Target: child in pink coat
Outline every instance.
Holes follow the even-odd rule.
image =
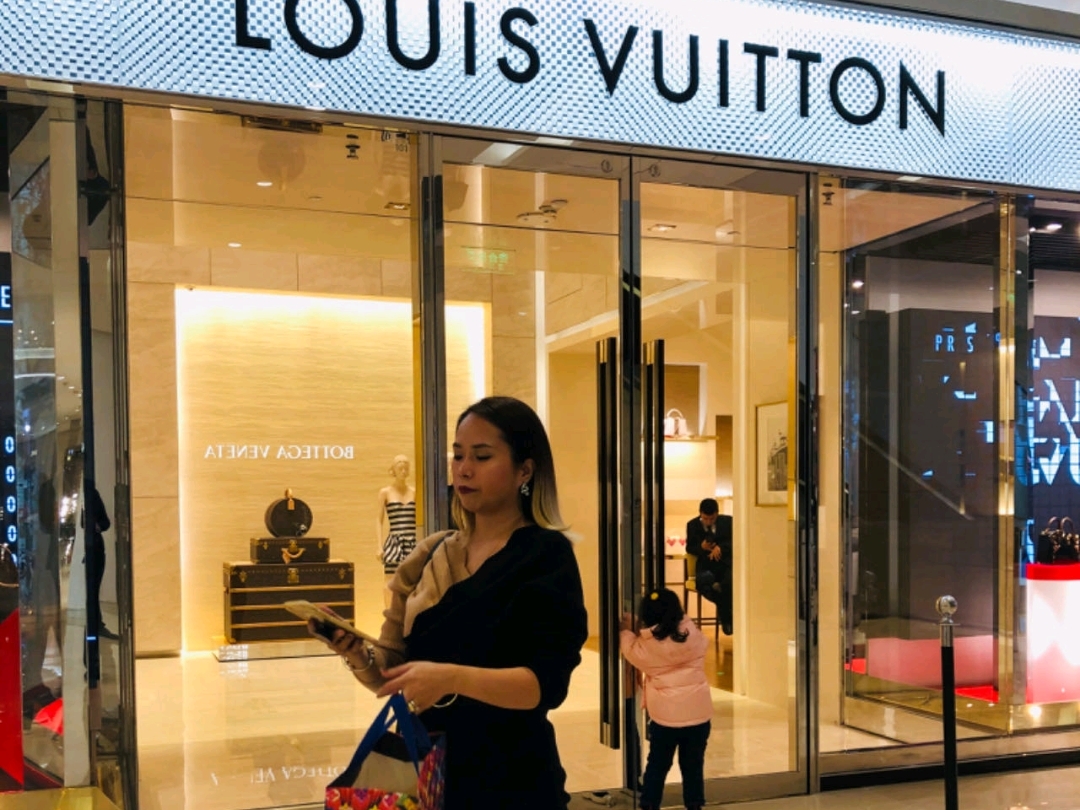
[[[624,616],[620,641],[621,651],[626,660],[644,675],[645,707],[648,713],[650,749],[643,779],[640,801],[640,810],[657,810],[660,806],[665,781],[677,749],[683,781],[683,800],[687,810],[698,810],[704,803],[704,756],[711,728],[712,706],[710,688],[705,675],[705,658],[708,642],[693,622],[685,617],[677,595],[667,588],[649,593],[643,598],[639,612],[640,630],[634,633],[630,614]]]

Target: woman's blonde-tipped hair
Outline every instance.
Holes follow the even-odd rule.
[[[556,479],[552,451],[546,431],[539,417],[529,405],[517,399],[509,397],[487,397],[468,407],[457,419],[457,427],[468,415],[474,415],[497,427],[510,448],[512,460],[518,466],[531,459],[534,466],[533,474],[528,483],[529,495],[518,494],[523,514],[542,528],[562,531],[567,528],[562,519],[558,502]],[[455,523],[468,534],[474,527],[473,515],[462,506],[455,491],[452,507]]]

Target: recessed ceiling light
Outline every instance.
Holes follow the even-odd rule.
[[[857,279],[852,282],[852,289],[861,289],[864,285],[864,281],[860,279]]]
[[[385,204],[384,208],[389,210],[402,211],[409,210],[410,205],[406,202],[400,202],[390,201]]]
[[[1045,230],[1049,232],[1056,232],[1062,229],[1062,223],[1053,222],[1045,225]]]
[[[897,180],[901,182],[917,182],[923,178],[919,176],[909,175],[902,175],[898,176]]]
[[[274,186],[272,181],[261,180],[263,181],[256,181],[256,185],[262,188],[268,188]]]
[[[238,248],[242,247],[242,243],[236,242],[229,242],[227,247],[234,248]]]
[[[1030,226],[1029,229],[1029,233],[1034,233],[1037,231],[1036,227],[1032,226]]]
[[[853,315],[857,315],[861,314],[861,311],[859,310],[852,310],[851,313]]]
[[[673,224],[657,223],[649,228],[650,231],[657,232],[665,232],[670,231],[676,229],[677,226]]]

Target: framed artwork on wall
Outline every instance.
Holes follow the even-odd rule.
[[[782,506],[788,503],[788,406],[785,402],[756,405],[756,504],[760,506]]]

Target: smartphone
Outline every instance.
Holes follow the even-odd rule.
[[[332,640],[333,634],[336,629],[340,629],[358,638],[363,639],[373,644],[378,644],[378,639],[360,631],[345,619],[326,609],[306,600],[290,600],[283,603],[284,608],[294,614],[306,620],[314,620],[316,633],[328,640]]]

